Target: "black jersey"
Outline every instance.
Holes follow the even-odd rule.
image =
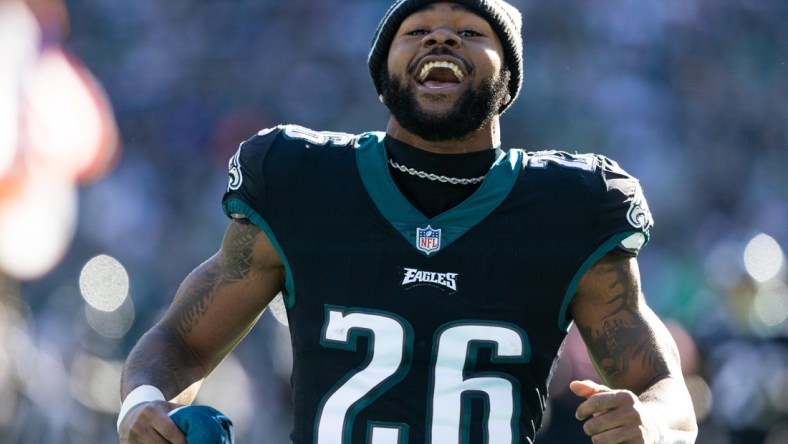
[[[388,170],[383,133],[350,134],[318,132],[295,126],[282,126],[262,131],[242,144],[230,163],[230,182],[222,204],[228,216],[249,218],[269,236],[286,267],[286,303],[293,350],[292,398],[295,416],[292,440],[298,444],[531,443],[541,422],[550,377],[569,325],[568,306],[581,275],[601,256],[617,248],[635,255],[648,239],[651,217],[637,181],[604,156],[550,151],[528,153],[517,149],[502,151],[479,189],[461,204],[431,219],[422,215],[401,195]]]

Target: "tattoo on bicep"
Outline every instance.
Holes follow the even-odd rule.
[[[253,247],[259,228],[249,224],[234,224],[232,228],[228,230],[222,250],[214,260],[210,260],[203,264],[187,278],[189,284],[183,299],[189,302],[179,305],[176,309],[176,316],[179,333],[183,335],[188,335],[204,317],[217,294],[224,287],[243,280],[250,276],[253,262]]]
[[[594,330],[590,327],[577,325],[599,370],[614,383],[628,372],[631,363],[639,360],[643,368],[660,373],[665,370],[664,362],[660,357],[653,337],[637,308],[639,295],[639,290],[630,277],[630,273],[625,263],[615,261],[598,264],[593,271],[603,282],[609,282],[608,289],[609,298],[607,304],[610,310],[604,317],[601,328]]]
[[[228,232],[225,241],[228,247],[223,247],[223,258],[226,262],[226,268],[228,272],[226,278],[230,281],[242,280],[246,278],[250,275],[252,267],[254,243],[257,235],[260,231],[258,227],[252,224],[233,224],[233,226]]]

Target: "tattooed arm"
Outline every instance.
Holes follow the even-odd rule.
[[[120,433],[122,442],[182,442],[182,435],[165,414],[178,405],[192,402],[202,381],[250,330],[267,305],[284,286],[284,268],[275,250],[265,235],[254,224],[232,221],[227,228],[220,250],[188,275],[177,292],[173,302],[161,320],[141,338],[129,355],[123,371],[121,385],[121,399],[125,398],[133,389],[142,385],[151,385],[161,390],[165,398],[173,403],[153,402],[142,404],[129,411],[122,423]]]
[[[691,401],[682,376],[677,347],[665,326],[647,305],[641,292],[639,272],[636,259],[613,254],[602,259],[583,276],[570,308],[575,323],[587,347],[590,356],[604,385],[599,385],[589,381],[574,381],[569,386],[575,393],[587,399],[578,407],[577,416],[582,420],[589,418],[584,425],[584,431],[598,443],[692,443],[695,439],[697,428]]]

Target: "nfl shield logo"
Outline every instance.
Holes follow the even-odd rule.
[[[441,229],[434,229],[429,225],[425,228],[417,228],[417,246],[418,250],[422,251],[429,255],[431,253],[440,250],[441,233]]]

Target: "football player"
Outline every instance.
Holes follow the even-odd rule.
[[[638,181],[605,156],[502,148],[499,117],[519,95],[522,79],[521,17],[517,10],[502,0],[399,0],[388,11],[378,26],[368,61],[374,86],[391,113],[386,131],[352,135],[285,125],[265,129],[244,142],[229,162],[229,182],[222,207],[230,219],[219,251],[187,276],[163,318],[143,336],[128,357],[122,380],[123,407],[117,423],[122,443],[185,443],[183,435],[167,413],[192,401],[201,382],[244,337],[274,297],[283,293],[293,347],[292,399],[295,415],[291,439],[296,444],[531,443],[536,437],[547,401],[547,388],[569,327],[578,327],[603,384],[574,380],[569,388],[584,399],[576,414],[594,443],[694,443],[696,427],[692,404],[683,379],[675,343],[642,296],[636,256],[647,241],[653,221]]]

